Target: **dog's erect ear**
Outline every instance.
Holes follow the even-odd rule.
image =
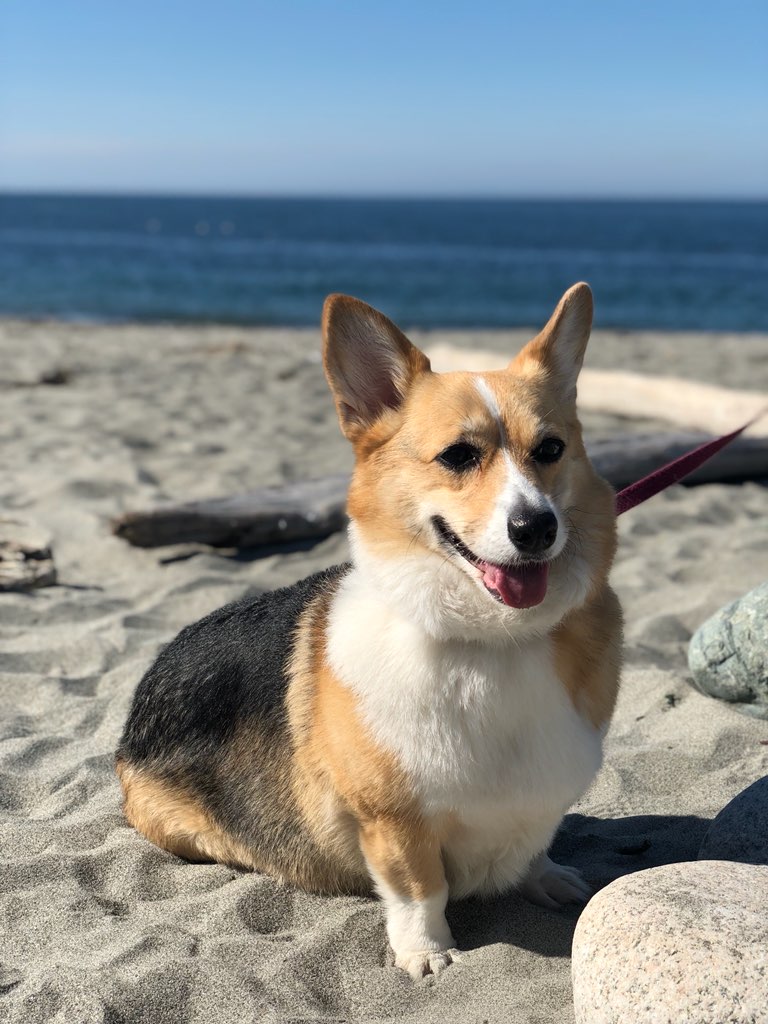
[[[334,294],[326,299],[323,311],[324,367],[336,404],[342,431],[350,440],[354,440],[367,429],[386,411],[400,406],[415,377],[430,370],[429,361],[388,318],[367,304],[349,296]]]
[[[509,366],[517,372],[525,372],[532,362],[544,368],[566,398],[575,399],[577,377],[581,368],[592,324],[593,310],[592,294],[588,285],[582,282],[572,286],[562,297],[549,321],[541,332],[526,345]]]

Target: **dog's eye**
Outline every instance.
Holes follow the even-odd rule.
[[[565,444],[559,439],[551,437],[543,440],[532,453],[532,457],[535,462],[542,464],[550,464],[558,461],[561,457],[565,448]]]
[[[448,447],[437,456],[437,461],[454,472],[463,472],[478,465],[481,459],[481,451],[473,445],[463,442],[459,442]]]

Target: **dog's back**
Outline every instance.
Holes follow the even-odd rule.
[[[370,891],[370,884],[363,870],[331,863],[305,824],[297,805],[293,742],[288,722],[287,699],[291,666],[301,615],[329,599],[350,566],[344,565],[318,573],[287,588],[230,604],[185,628],[160,654],[139,683],[116,757],[125,796],[125,814],[132,825],[159,845],[190,860],[217,861],[260,870],[317,891]]]

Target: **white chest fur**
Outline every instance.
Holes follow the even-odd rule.
[[[377,742],[395,755],[410,779],[426,817],[453,822],[443,850],[453,895],[506,888],[519,882],[532,858],[546,848],[565,810],[586,789],[600,765],[601,735],[577,713],[555,672],[551,640],[535,637],[490,647],[477,642],[435,640],[418,625],[405,620],[354,572],[347,577],[335,599],[329,625],[329,656],[335,672],[357,695],[362,716]]]

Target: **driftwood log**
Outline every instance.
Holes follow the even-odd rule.
[[[50,535],[38,525],[26,520],[0,515],[0,591],[28,591],[55,584],[57,577],[52,555]]]
[[[149,547],[196,542],[218,547],[251,548],[325,537],[343,528],[348,476],[339,475],[277,487],[260,489],[233,497],[163,506],[144,512],[128,512],[113,521],[113,532],[135,546]],[[589,444],[589,454],[599,473],[619,489],[707,439],[708,434],[688,433],[668,435],[625,435]],[[686,482],[698,483],[768,478],[768,437],[750,438],[738,439],[690,476]]]
[[[691,432],[685,433],[616,436],[610,439],[591,441],[587,446],[590,458],[597,471],[618,490],[637,480],[702,443],[712,438],[711,434]],[[752,480],[768,479],[768,437],[747,437],[741,436],[684,479],[685,484],[696,484],[725,482],[736,483]]]
[[[288,543],[314,538],[320,539],[342,529],[346,523],[345,502],[349,478],[345,475],[335,475],[276,487],[267,487],[235,496],[159,507],[145,512],[129,512],[112,521],[113,532],[135,546],[152,547],[181,543],[203,543],[218,547],[236,547],[249,548]]]
[[[768,394],[727,388],[690,380],[622,371],[584,368],[578,378],[578,407],[583,411],[607,413],[629,418],[642,418],[666,421],[678,428],[705,431],[714,435],[724,434],[768,409]],[[474,372],[502,368],[508,364],[509,357],[495,352],[473,349],[464,349],[444,344],[437,344],[426,350],[435,371],[467,370]],[[747,436],[765,436],[768,432],[767,420],[753,424],[746,432]]]

